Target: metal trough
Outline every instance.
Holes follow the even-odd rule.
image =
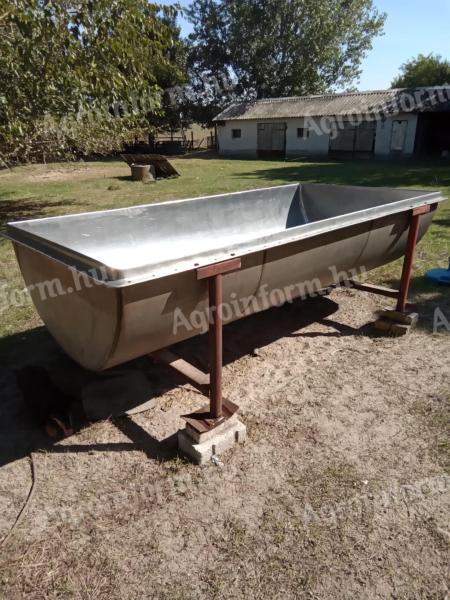
[[[240,258],[240,269],[223,275],[223,302],[232,304],[247,298],[245,311],[229,311],[222,317],[227,322],[279,303],[280,295],[271,291],[289,288],[291,298],[301,294],[302,284],[315,279],[323,288],[337,283],[335,274],[363,267],[368,270],[390,262],[406,253],[412,213],[417,212],[417,236],[422,237],[429,226],[438,203],[444,199],[439,193],[396,189],[293,184],[285,186],[105,211],[9,223],[6,234],[13,242],[22,273],[39,313],[52,335],[73,359],[88,369],[101,370],[166,347],[204,331],[198,319],[192,323],[192,329],[174,324],[182,313],[188,320],[193,311],[205,312],[208,308],[208,273],[213,277],[214,269],[198,274],[201,268]],[[265,302],[251,302],[256,297]]]

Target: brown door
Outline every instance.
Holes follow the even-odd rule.
[[[375,146],[376,128],[376,122],[372,121],[366,121],[356,125],[349,122],[345,122],[339,126],[335,126],[333,138],[330,141],[329,154],[338,158],[369,158],[373,156]]]
[[[353,124],[345,122],[337,126],[336,124],[333,130],[333,134],[330,140],[329,154],[339,156],[348,154],[353,155],[354,146],[355,130]]]
[[[286,123],[258,123],[257,128],[257,144],[258,156],[262,157],[267,156],[285,156],[286,140]]]

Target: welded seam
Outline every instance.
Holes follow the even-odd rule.
[[[107,357],[100,368],[102,371],[110,361],[116,352],[120,337],[122,329],[124,304],[123,297],[123,292],[125,288],[116,288],[117,295],[116,312],[116,326],[110,351],[107,356]]]

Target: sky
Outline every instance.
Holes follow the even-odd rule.
[[[361,80],[357,86],[360,90],[383,89],[390,87],[391,82],[398,72],[401,64],[420,53],[427,54],[431,52],[441,55],[445,58],[450,59],[450,0],[375,0],[376,7],[387,14],[387,19],[385,25],[385,34],[381,37],[375,39],[372,49],[363,63]]]
[[[372,90],[389,88],[392,80],[398,73],[401,64],[420,53],[427,54],[431,52],[441,55],[445,58],[450,59],[450,0],[374,0],[375,6],[381,11],[387,13],[384,35],[374,40],[373,47],[362,65],[362,74],[359,82],[355,82],[355,86],[360,90]],[[183,35],[187,35],[193,27],[182,17],[179,22]],[[182,6],[189,6],[189,0],[178,0]],[[164,4],[172,4],[174,0],[159,0]]]

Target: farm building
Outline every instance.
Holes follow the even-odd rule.
[[[219,151],[221,155],[302,157],[315,156],[327,156],[339,158],[370,158],[422,156],[448,156],[450,152],[450,87],[399,89],[390,90],[256,100],[231,105],[216,117]]]

